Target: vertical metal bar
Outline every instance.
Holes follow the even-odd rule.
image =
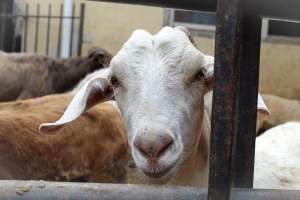
[[[60,9],[59,24],[58,38],[57,53],[57,57],[60,57],[61,47],[61,43],[62,27],[63,11],[63,4],[61,4]]]
[[[16,51],[15,50],[16,42],[15,37],[16,39],[16,34],[15,36],[16,30],[14,26],[13,38],[12,41],[12,52]],[[15,6],[13,6],[12,15],[11,17],[12,21],[16,23],[17,16],[16,18],[15,13]]]
[[[78,46],[77,51],[77,56],[81,56],[82,52],[83,35],[84,28],[84,24],[85,10],[85,4],[82,3],[80,6],[80,15],[79,30]]]
[[[232,184],[232,179],[235,144],[235,138],[237,127],[239,95],[239,76],[240,36],[240,19],[241,15],[240,0],[223,0],[217,2],[217,16],[215,50],[215,76],[213,96],[212,125],[210,148],[210,162],[209,177],[208,200],[226,200],[230,199],[230,195]]]
[[[37,9],[36,22],[35,37],[35,43],[34,52],[36,53],[38,49],[38,45],[39,33],[39,21],[40,15],[39,17],[40,13],[40,4],[37,4]]]
[[[1,17],[0,32],[1,39],[0,42],[1,46],[0,47],[3,51],[4,50],[4,46],[5,30],[5,25],[6,21],[5,14],[6,16],[5,10],[6,6],[6,2],[4,1],[2,5],[3,6],[1,10],[1,14],[5,17]]]
[[[48,9],[47,24],[47,28],[46,43],[46,54],[48,57],[49,53],[50,37],[51,22],[51,19],[52,5],[50,4],[48,4]]]
[[[17,14],[15,10],[16,5],[14,4],[16,3],[13,3],[12,14],[12,21],[14,24],[13,31],[12,46],[12,52],[15,52],[16,42],[16,35],[15,31],[16,33],[17,16],[16,16]]]
[[[72,55],[73,45],[73,38],[74,32],[73,34],[74,28],[74,24],[75,10],[75,5],[74,3],[72,9],[71,24],[71,33],[70,42],[69,57],[73,56]]]
[[[164,8],[163,24],[163,26],[173,26],[174,21],[173,20],[174,16],[174,12],[173,9],[169,8]]]
[[[13,18],[15,18],[12,15],[13,9],[13,5],[14,1],[6,1],[5,12],[5,21],[4,25],[5,31],[4,46],[4,50],[8,52],[11,52],[12,50],[13,39],[15,29],[14,26]]]
[[[25,14],[24,18],[25,22],[24,29],[24,44],[23,51],[26,52],[27,52],[27,40],[28,28],[28,24],[29,16],[28,18],[29,12],[29,6],[27,2],[26,5]]]
[[[258,91],[259,73],[260,50],[261,40],[261,28],[262,20],[257,16],[246,15],[242,19],[242,42],[241,40],[242,50],[240,67],[240,87],[239,110],[239,117],[237,133],[235,167],[234,185],[237,187],[253,187],[254,156],[255,152],[256,124],[257,96]]]

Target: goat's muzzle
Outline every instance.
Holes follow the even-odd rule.
[[[135,148],[138,152],[147,162],[147,168],[142,169],[145,174],[150,177],[154,178],[158,178],[162,176],[168,172],[173,166],[165,165],[160,164],[160,158],[168,152],[174,144],[174,140],[172,136],[168,130],[158,129],[149,129],[145,128],[143,131],[139,131],[134,139],[133,143]]]

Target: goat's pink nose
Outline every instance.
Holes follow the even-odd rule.
[[[167,133],[143,133],[137,135],[134,140],[134,144],[137,148],[143,155],[144,156],[148,158],[157,159],[162,156],[165,151],[174,143],[173,139],[171,135]]]

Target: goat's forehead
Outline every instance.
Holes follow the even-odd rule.
[[[138,61],[140,65],[142,61],[148,62],[150,58],[158,61],[172,62],[174,63],[179,62],[188,46],[192,46],[184,32],[168,27],[164,27],[161,31],[154,35],[152,35],[146,31],[142,30],[135,30],[131,36],[116,55],[112,61],[113,65],[120,63],[130,65]]]
[[[165,43],[173,43],[177,42],[178,43],[187,44],[188,38],[182,31],[169,27],[165,27],[161,30],[157,34],[153,35],[148,32],[144,30],[135,30],[125,44],[124,47],[128,46],[132,47],[132,46],[148,48],[155,48],[155,47]]]

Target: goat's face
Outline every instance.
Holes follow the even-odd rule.
[[[191,148],[195,146],[199,136],[197,131],[201,125],[203,110],[203,97],[208,88],[213,73],[213,61],[212,57],[206,56],[194,47],[185,33],[180,30],[167,27],[163,29],[157,34],[153,36],[147,32],[140,30],[135,31],[119,52],[113,59],[110,66],[111,70],[109,77],[114,89],[115,98],[120,109],[127,129],[128,141],[131,147],[132,155],[136,164],[144,173],[150,177],[164,179],[176,171],[177,166],[189,155]]]
[[[114,96],[120,109],[127,131],[133,158],[136,164],[148,177],[161,182],[170,178],[182,161],[188,157],[193,148],[195,148],[199,137],[198,130],[202,125],[203,105],[203,98],[205,93],[210,87],[213,74],[213,58],[205,55],[195,48],[191,42],[187,29],[165,27],[158,34],[152,35],[147,32],[140,30],[135,31],[116,56],[112,60],[106,78],[95,78],[80,89],[61,118],[53,123],[43,124],[39,129],[47,132],[56,130],[63,125],[74,120],[90,107]]]

